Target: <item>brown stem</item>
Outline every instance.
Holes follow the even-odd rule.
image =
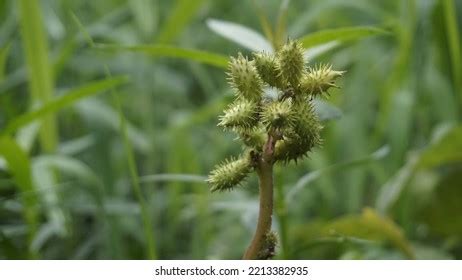
[[[267,235],[271,230],[273,206],[273,155],[275,140],[274,138],[270,136],[264,148],[263,154],[259,160],[256,170],[259,177],[259,186],[260,196],[259,213],[256,231],[251,243],[244,254],[243,259],[251,260],[257,258],[263,244]]]

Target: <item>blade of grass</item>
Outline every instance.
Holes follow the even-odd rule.
[[[141,188],[132,145],[128,136],[126,120],[124,116],[122,111],[122,107],[119,99],[114,87],[113,86],[111,93],[115,102],[117,110],[119,113],[120,129],[123,139],[124,146],[125,152],[127,156],[127,160],[130,176],[132,183],[133,190],[138,201],[140,205],[143,224],[146,239],[148,248],[148,259],[156,259],[156,251],[153,232],[153,227],[150,214],[145,200],[141,191]],[[106,75],[111,78],[111,74],[107,66],[105,64]]]
[[[136,0],[128,2],[133,14],[135,22],[140,30],[142,31],[145,36],[152,36],[152,35],[157,27],[158,16],[158,10],[159,4],[157,1],[145,0]]]
[[[228,59],[226,56],[199,50],[183,48],[173,46],[163,45],[159,45],[144,45],[128,46],[106,45],[97,45],[98,49],[109,51],[125,51],[140,52],[151,56],[158,57],[163,57],[182,58],[203,63],[222,68],[226,68],[228,64]]]
[[[397,42],[397,48],[394,56],[393,67],[390,71],[391,75],[384,83],[383,90],[379,95],[379,107],[373,140],[374,143],[379,143],[386,132],[387,127],[391,122],[390,117],[393,111],[393,102],[397,94],[409,84],[411,73],[409,70],[412,64],[412,56],[416,50],[414,35],[418,27],[418,22],[417,5],[415,0],[400,2],[399,13],[402,15],[391,25]],[[399,104],[399,101],[394,104]],[[395,132],[394,129],[390,132]]]
[[[117,108],[119,114],[120,130],[123,140],[125,152],[127,156],[127,162],[132,183],[132,187],[141,210],[141,212],[143,227],[148,249],[147,256],[151,259],[156,259],[156,248],[153,231],[153,227],[150,213],[145,200],[142,194],[140,185],[138,172],[136,164],[132,145],[129,138],[126,120],[123,114],[122,107],[116,91],[115,87],[111,87],[111,93]],[[72,14],[72,17],[77,26],[85,37],[88,43],[91,47],[95,47],[95,43],[83,25],[75,14]],[[104,71],[107,78],[111,79],[112,75],[107,65],[104,63]]]
[[[167,211],[167,220],[171,221],[166,227],[168,238],[166,244],[170,244],[166,247],[167,251],[174,252],[177,247],[175,240],[181,239],[182,226],[182,222],[178,219],[184,206],[185,189],[186,184],[179,181],[170,181],[167,186],[167,197],[169,204]],[[189,134],[186,129],[179,128],[171,131],[170,140],[171,145],[169,145],[169,156],[167,160],[167,172],[174,173],[187,172],[186,170],[189,166],[189,157],[191,156],[189,144]],[[188,243],[182,243],[182,246],[186,245]]]
[[[18,3],[20,15],[20,20],[22,40],[23,46],[25,51],[27,67],[29,74],[29,87],[32,100],[32,104],[37,103],[45,103],[52,99],[54,88],[53,76],[48,53],[48,44],[47,37],[44,31],[42,17],[40,9],[40,1],[20,0]],[[55,119],[53,115],[49,115],[44,118],[42,126],[40,130],[40,140],[42,148],[47,152],[53,152],[57,145],[58,137],[58,133]]]
[[[288,8],[290,1],[291,0],[283,0],[280,6],[276,24],[275,31],[274,41],[273,43],[276,47],[276,48],[283,45],[285,40],[286,40],[287,20]]]
[[[233,22],[225,21],[214,19],[209,19],[205,22],[210,29],[217,34],[242,46],[253,51],[263,51],[271,53],[274,52],[271,43],[266,40],[260,33],[250,28]]]
[[[198,184],[204,183],[203,179],[199,182],[187,182],[178,180],[170,181],[167,186],[169,205],[167,219],[170,221],[168,227],[169,244],[176,244],[175,240],[181,237],[184,230],[184,224],[179,218],[185,206],[185,196],[188,192],[187,187],[192,187],[192,191],[195,195],[194,199],[195,216],[196,223],[192,235],[192,239],[190,243],[191,249],[191,257],[194,259],[204,259],[208,241],[206,237],[208,232],[208,205],[207,201],[208,189]],[[195,150],[192,146],[191,136],[191,130],[180,127],[171,131],[171,141],[170,154],[167,166],[169,172],[173,173],[186,172],[194,174],[200,172],[200,165]],[[177,246],[168,249],[173,252]]]
[[[326,43],[333,41],[340,41],[342,42],[355,40],[371,36],[380,35],[386,35],[391,33],[383,29],[372,26],[356,26],[354,27],[349,27],[330,29],[320,31],[309,34],[304,36],[299,39],[305,48],[308,48]]]
[[[180,34],[197,11],[201,6],[204,0],[177,0],[170,15],[168,16],[168,20],[163,26],[161,30],[157,39],[157,42],[165,44],[171,42],[179,34]]]
[[[384,146],[373,153],[365,157],[357,159],[352,160],[347,162],[339,163],[329,166],[323,169],[318,170],[308,173],[299,179],[295,185],[291,188],[289,192],[285,195],[287,203],[290,204],[296,196],[296,194],[300,191],[311,182],[319,178],[324,174],[340,170],[344,170],[347,168],[351,168],[363,165],[368,163],[374,161],[381,159],[387,155],[390,151],[389,146]]]
[[[383,214],[387,214],[393,204],[397,201],[406,185],[408,184],[415,172],[419,162],[419,156],[414,154],[405,164],[384,186],[382,186],[377,196],[376,203],[375,207],[379,213]]]
[[[2,133],[3,135],[14,133],[17,129],[38,119],[45,118],[48,114],[56,112],[67,106],[68,106],[83,98],[96,94],[126,82],[127,78],[119,76],[111,79],[107,79],[91,83],[76,89],[70,91],[66,94],[50,101],[37,109],[24,114],[11,121]]]
[[[158,174],[141,176],[140,178],[140,182],[143,183],[162,182],[166,182],[175,181],[180,182],[201,183],[206,183],[206,181],[207,177],[194,174],[178,174],[174,173],[176,174]]]
[[[28,156],[14,140],[7,136],[0,136],[0,153],[6,160],[10,171],[16,184],[22,193],[31,193],[35,191],[32,180],[30,161]],[[24,218],[28,226],[28,241],[29,257],[32,258],[38,257],[37,252],[31,251],[31,244],[36,235],[38,224],[38,202],[36,196],[32,195],[22,196],[23,206],[23,212]]]
[[[449,42],[449,50],[451,58],[451,62],[453,79],[454,87],[456,92],[459,92],[460,96],[460,103],[462,106],[462,64],[461,47],[458,26],[456,13],[457,11],[454,0],[443,0],[442,2],[444,10],[444,15],[446,27],[446,31]]]
[[[10,50],[11,44],[12,43],[8,43],[8,44],[0,49],[0,82],[2,82],[5,76],[6,64],[8,55]]]
[[[272,42],[273,48],[276,49],[276,47],[274,41],[274,36],[272,28],[267,16],[261,7],[257,2],[256,0],[253,0],[252,3],[256,11],[258,18],[259,16],[260,25],[263,31],[265,36],[268,40],[268,41]]]
[[[80,114],[82,118],[86,120],[86,122],[91,123],[105,127],[106,127],[118,133],[120,126],[118,119],[118,112],[111,106],[100,100],[92,99],[86,99],[88,100],[83,100],[74,106],[75,110]],[[149,151],[150,143],[148,138],[142,130],[131,123],[127,120],[127,131],[130,139],[136,151],[138,151],[141,153],[146,153]]]

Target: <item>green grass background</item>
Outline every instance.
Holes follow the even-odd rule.
[[[217,117],[233,97],[224,73],[229,56],[263,50],[269,51],[289,38],[302,40],[310,64],[331,62],[335,69],[348,71],[340,81],[341,89],[333,89],[328,100],[317,100],[317,111],[324,122],[324,144],[298,165],[281,166],[276,169],[274,228],[279,238],[277,259],[462,259],[462,77],[461,35],[462,25],[462,2],[451,0],[339,0],[281,1],[143,0],[121,1],[1,0],[0,5],[0,259],[238,259],[252,238],[258,212],[256,178],[252,177],[242,187],[230,193],[210,194],[203,179],[215,164],[241,150],[233,135],[216,128]]]

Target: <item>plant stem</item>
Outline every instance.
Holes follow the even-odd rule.
[[[273,206],[273,154],[275,139],[270,136],[266,145],[262,156],[259,160],[256,170],[259,178],[259,188],[260,194],[259,213],[256,231],[251,243],[244,254],[243,259],[249,260],[253,259],[257,259],[258,255],[261,250],[267,235],[271,230]]]

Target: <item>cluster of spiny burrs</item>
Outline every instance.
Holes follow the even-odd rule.
[[[273,142],[273,150],[271,154],[272,163],[296,161],[306,156],[313,148],[321,143],[320,132],[322,127],[313,107],[313,98],[326,94],[329,88],[336,87],[335,80],[344,72],[332,70],[331,65],[321,65],[314,67],[306,67],[304,59],[302,45],[296,41],[288,41],[275,55],[263,52],[254,53],[251,61],[240,53],[237,58],[231,58],[229,64],[229,81],[236,93],[236,98],[220,118],[219,126],[235,132],[246,148],[244,152],[239,158],[228,160],[217,166],[211,173],[208,179],[212,191],[220,191],[229,190],[241,183],[256,166],[256,159],[262,155],[265,146],[270,137]],[[277,97],[266,96],[264,90],[271,87],[278,91]]]

